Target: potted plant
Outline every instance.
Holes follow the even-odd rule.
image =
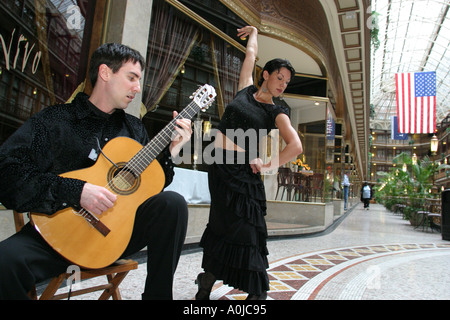
[[[420,160],[413,162],[411,156],[405,153],[401,153],[393,159],[393,163],[397,165],[388,173],[380,173],[382,183],[380,188],[377,193],[377,197],[383,199],[385,207],[391,210],[395,204],[401,203],[407,205],[403,210],[403,217],[409,220],[412,225],[416,225],[422,217],[418,217],[417,212],[424,209],[424,205],[427,197],[430,197],[429,191],[432,187],[434,183],[434,174],[441,169],[450,167],[445,164],[438,165],[427,156],[424,157]]]

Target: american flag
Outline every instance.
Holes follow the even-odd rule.
[[[434,133],[436,126],[436,72],[418,72],[416,73],[402,73],[396,74],[397,113],[398,117],[398,129],[400,133]]]

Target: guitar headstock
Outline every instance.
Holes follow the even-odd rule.
[[[202,111],[206,111],[207,108],[213,103],[216,96],[216,92],[214,88],[211,85],[205,84],[195,91],[190,98],[200,107]]]

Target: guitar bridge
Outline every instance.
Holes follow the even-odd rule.
[[[94,215],[88,211],[84,209],[80,210],[82,211],[76,212],[76,214],[81,216],[95,229],[99,232],[105,237],[109,234],[111,230],[105,225]]]

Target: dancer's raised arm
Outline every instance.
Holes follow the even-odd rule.
[[[242,89],[253,84],[253,75],[254,67],[258,51],[258,47],[257,38],[258,32],[256,28],[252,26],[246,26],[238,30],[238,37],[244,38],[248,36],[248,40],[246,50],[245,58],[241,69],[239,81],[238,90]]]

